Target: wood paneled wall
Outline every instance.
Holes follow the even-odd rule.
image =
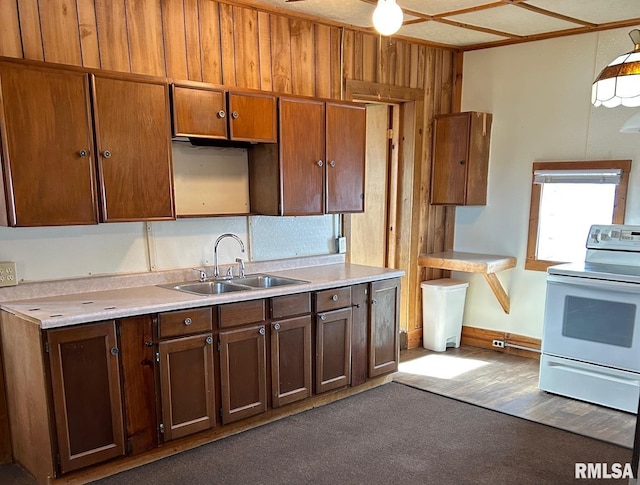
[[[343,80],[348,79],[423,90],[424,98],[421,164],[423,169],[420,178],[413,183],[412,210],[419,213],[418,222],[413,223],[412,263],[411,279],[402,283],[409,286],[408,317],[403,318],[402,327],[409,332],[409,346],[413,345],[421,327],[420,281],[441,276],[439,270],[425,270],[417,267],[417,254],[453,248],[454,208],[428,205],[431,152],[431,128],[434,115],[453,111],[459,104],[461,55],[455,52],[380,36],[285,14],[270,7],[259,9],[251,1],[172,0],[0,0],[0,56],[13,57],[116,71],[161,76],[176,80],[192,80],[234,87],[252,88],[291,94],[341,99]]]

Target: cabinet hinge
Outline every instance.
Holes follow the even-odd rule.
[[[50,352],[49,344],[48,341],[45,341],[44,344],[45,352],[48,353]]]
[[[387,131],[387,135],[388,139],[393,139],[393,129],[388,129]]]
[[[159,426],[159,432],[162,434],[164,434],[165,428],[164,430],[164,425],[162,422]]]
[[[156,352],[156,362],[158,362],[159,364],[160,360],[160,356],[159,352]]]
[[[222,417],[223,415],[223,409],[221,408],[219,408],[219,416]]]
[[[217,349],[220,353],[221,349],[221,344],[219,340],[217,343]]]
[[[56,461],[56,463],[59,467],[61,464],[61,460],[59,452],[58,454],[57,452],[55,457]]]

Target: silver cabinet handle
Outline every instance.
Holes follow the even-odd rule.
[[[217,114],[218,118],[222,119],[225,118],[226,114],[224,110],[219,110]]]
[[[378,303],[376,299],[373,299],[372,302],[373,305],[377,305],[377,303]]]
[[[208,344],[212,344],[213,340],[212,336],[208,336],[205,340],[205,343]]]
[[[111,153],[109,150],[105,150],[103,153],[103,157],[106,158],[110,158],[112,154]]]
[[[232,117],[233,119],[237,119],[239,116],[238,112],[237,111],[233,111],[232,113]]]
[[[186,319],[185,317],[184,324],[188,326],[189,325],[192,323],[192,319],[189,317],[187,317]]]
[[[113,347],[112,349],[111,347],[110,353],[115,356],[119,354],[119,349],[117,347]]]
[[[259,334],[261,335],[265,335],[266,331],[264,327],[261,327],[259,330]]]
[[[335,302],[336,301],[338,301],[338,295],[336,294],[334,294],[331,299]]]
[[[88,153],[87,150],[81,149],[83,150],[80,150],[78,154],[82,158],[86,157]]]
[[[321,160],[320,160],[316,162],[319,167],[322,167],[324,164],[325,163]]]
[[[324,321],[325,319],[326,321],[326,316],[325,314],[321,314],[320,317],[320,319]]]
[[[329,164],[331,167],[335,167],[336,163],[334,160],[331,160]]]
[[[273,327],[275,330],[279,330],[281,327],[279,323],[275,323],[273,326]]]

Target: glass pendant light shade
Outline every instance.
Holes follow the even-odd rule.
[[[372,18],[375,29],[381,34],[385,36],[391,35],[397,32],[402,25],[403,19],[403,14],[401,8],[397,5],[396,0],[378,0],[378,3]]]
[[[615,107],[621,105],[629,107],[640,107],[640,30],[634,29],[629,35],[634,43],[634,50],[618,57],[602,70],[592,87],[592,104],[596,106]]]

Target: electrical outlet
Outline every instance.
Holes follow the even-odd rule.
[[[336,251],[339,253],[346,253],[346,237],[340,237],[336,238]]]
[[[14,286],[18,284],[17,277],[16,268],[16,264],[13,262],[0,262],[0,287]]]
[[[492,347],[504,348],[505,346],[505,342],[502,340],[493,340],[492,345],[494,346]]]

